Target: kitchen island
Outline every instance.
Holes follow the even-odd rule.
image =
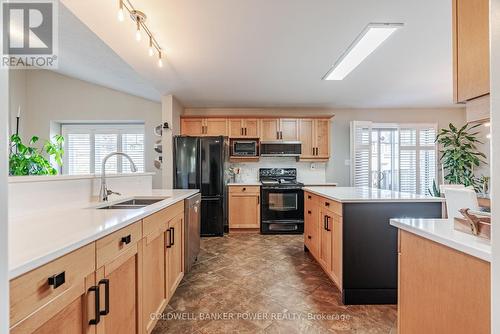
[[[490,333],[491,307],[490,303],[491,285],[490,275],[491,245],[489,240],[455,230],[453,221],[446,219],[391,219],[390,224],[399,229],[399,242],[398,257],[399,261],[398,308],[398,333]]]
[[[339,187],[304,187],[305,231],[304,236],[305,250],[310,252],[341,291],[343,304],[397,304],[397,268],[398,240],[397,229],[389,224],[390,218],[442,218],[444,198],[440,198],[369,188]]]

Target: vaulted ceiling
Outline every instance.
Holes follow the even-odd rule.
[[[137,95],[158,99],[162,94],[175,94],[185,106],[194,107],[214,106],[220,107],[300,106],[323,107],[437,107],[452,106],[451,2],[430,0],[380,0],[376,1],[346,0],[131,0],[135,7],[148,15],[147,23],[166,52],[165,66],[159,69],[156,60],[147,55],[148,41],[144,38],[140,43],[134,40],[135,25],[127,18],[124,23],[117,20],[118,0],[62,0],[63,4],[97,36],[95,43],[104,43],[138,74],[130,84],[125,76],[116,78],[115,83],[130,91],[142,85],[142,92],[137,88]],[[401,22],[406,24],[369,57],[343,81],[321,81],[322,77],[363,28],[369,22]],[[96,71],[91,75],[99,78],[101,50],[90,42],[80,49],[81,55],[66,55],[76,58],[68,70],[77,72],[81,62],[91,59]],[[65,34],[78,38],[78,28],[69,26]],[[109,74],[113,72],[113,64],[105,64]]]

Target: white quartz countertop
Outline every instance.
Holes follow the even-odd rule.
[[[429,196],[385,190],[363,187],[330,187],[332,186],[310,187],[308,186],[303,188],[304,190],[330,199],[336,201],[345,203],[372,202],[443,202],[444,198],[431,197]]]
[[[305,187],[321,187],[325,186],[327,187],[338,186],[338,183],[326,182],[303,182]]]
[[[453,221],[446,219],[391,219],[389,223],[393,226],[433,241],[451,248],[478,258],[491,263],[491,244],[488,240],[465,233],[454,229]]]
[[[229,183],[226,185],[231,186],[261,186],[261,183],[259,182],[236,182],[234,183]]]
[[[40,212],[20,217],[11,218],[9,222],[9,278],[12,279],[103,237],[173,204],[183,200],[199,192],[198,190],[168,190],[164,189],[138,193],[131,196],[112,196],[113,200],[108,202],[109,205],[133,198],[165,198],[158,202],[140,209],[129,209],[97,210],[95,206],[102,206],[103,203],[90,203],[88,207],[76,208],[65,208],[63,203],[60,209]]]

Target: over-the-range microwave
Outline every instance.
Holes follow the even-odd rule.
[[[231,155],[234,156],[250,157],[254,157],[258,156],[258,140],[249,139],[247,140],[232,140],[231,143]]]

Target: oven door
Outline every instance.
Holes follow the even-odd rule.
[[[262,200],[261,205],[261,213],[262,221],[281,221],[285,220],[292,221],[303,221],[304,217],[304,213],[303,208],[304,206],[303,193],[302,189],[292,188],[294,189],[289,189],[281,187],[268,187],[262,186],[261,195]]]

